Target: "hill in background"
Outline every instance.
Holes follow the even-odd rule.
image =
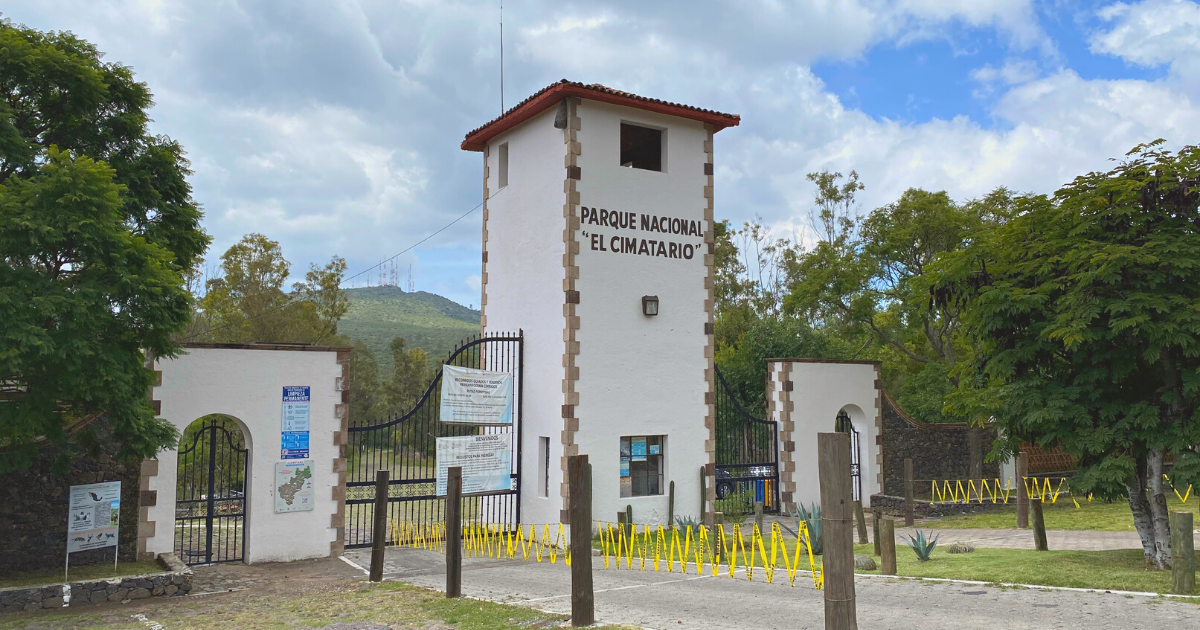
[[[386,286],[345,289],[350,302],[350,310],[338,324],[338,332],[356,340],[361,340],[376,355],[382,374],[390,375],[392,368],[390,344],[393,337],[404,337],[407,348],[420,347],[427,352],[431,365],[438,365],[460,341],[479,332],[480,312],[463,306],[439,295],[421,291],[409,293],[397,287]]]

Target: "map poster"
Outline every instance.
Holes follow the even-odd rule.
[[[440,421],[450,423],[491,424],[513,424],[513,374],[506,372],[495,372],[447,365],[443,367],[440,404]]]
[[[307,386],[283,386],[282,396],[281,459],[305,459],[309,457],[310,409],[311,395],[311,388]]]
[[[293,460],[287,461],[275,462],[275,513],[281,513],[313,510],[313,485],[312,460]]]
[[[68,526],[68,553],[108,547],[117,547],[120,503],[121,481],[116,481],[70,487],[69,495]]]
[[[495,434],[440,438],[436,442],[436,459],[437,469],[436,496],[446,496],[448,467],[462,466],[462,495],[511,490],[512,432],[504,432]]]

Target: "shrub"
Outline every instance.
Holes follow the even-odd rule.
[[[931,539],[927,539],[924,532],[918,530],[914,536],[910,537],[902,537],[913,550],[919,561],[924,562],[929,560],[932,553],[937,546],[938,536],[935,536]]]
[[[808,532],[810,549],[814,555],[819,555],[823,553],[823,530],[821,518],[821,509],[819,505],[813,503],[807,511],[804,506],[798,505],[797,510],[793,515],[797,520],[797,532],[799,532],[800,523],[803,522],[807,528]]]

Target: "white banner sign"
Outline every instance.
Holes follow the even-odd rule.
[[[443,369],[440,406],[440,421],[450,423],[493,424],[513,424],[513,375],[506,372],[496,372],[446,365]]]
[[[101,548],[118,545],[118,533],[121,481],[115,481],[70,487],[69,495],[68,532],[68,553]]]
[[[437,469],[436,496],[446,496],[448,467],[462,466],[462,491],[463,495],[511,490],[512,432],[494,434],[441,438],[436,439],[436,459]]]

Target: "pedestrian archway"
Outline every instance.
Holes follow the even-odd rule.
[[[176,484],[174,548],[178,557],[189,565],[244,561],[245,555],[249,448],[240,422],[230,416],[213,414],[204,416],[188,425],[182,433],[178,451]]]

